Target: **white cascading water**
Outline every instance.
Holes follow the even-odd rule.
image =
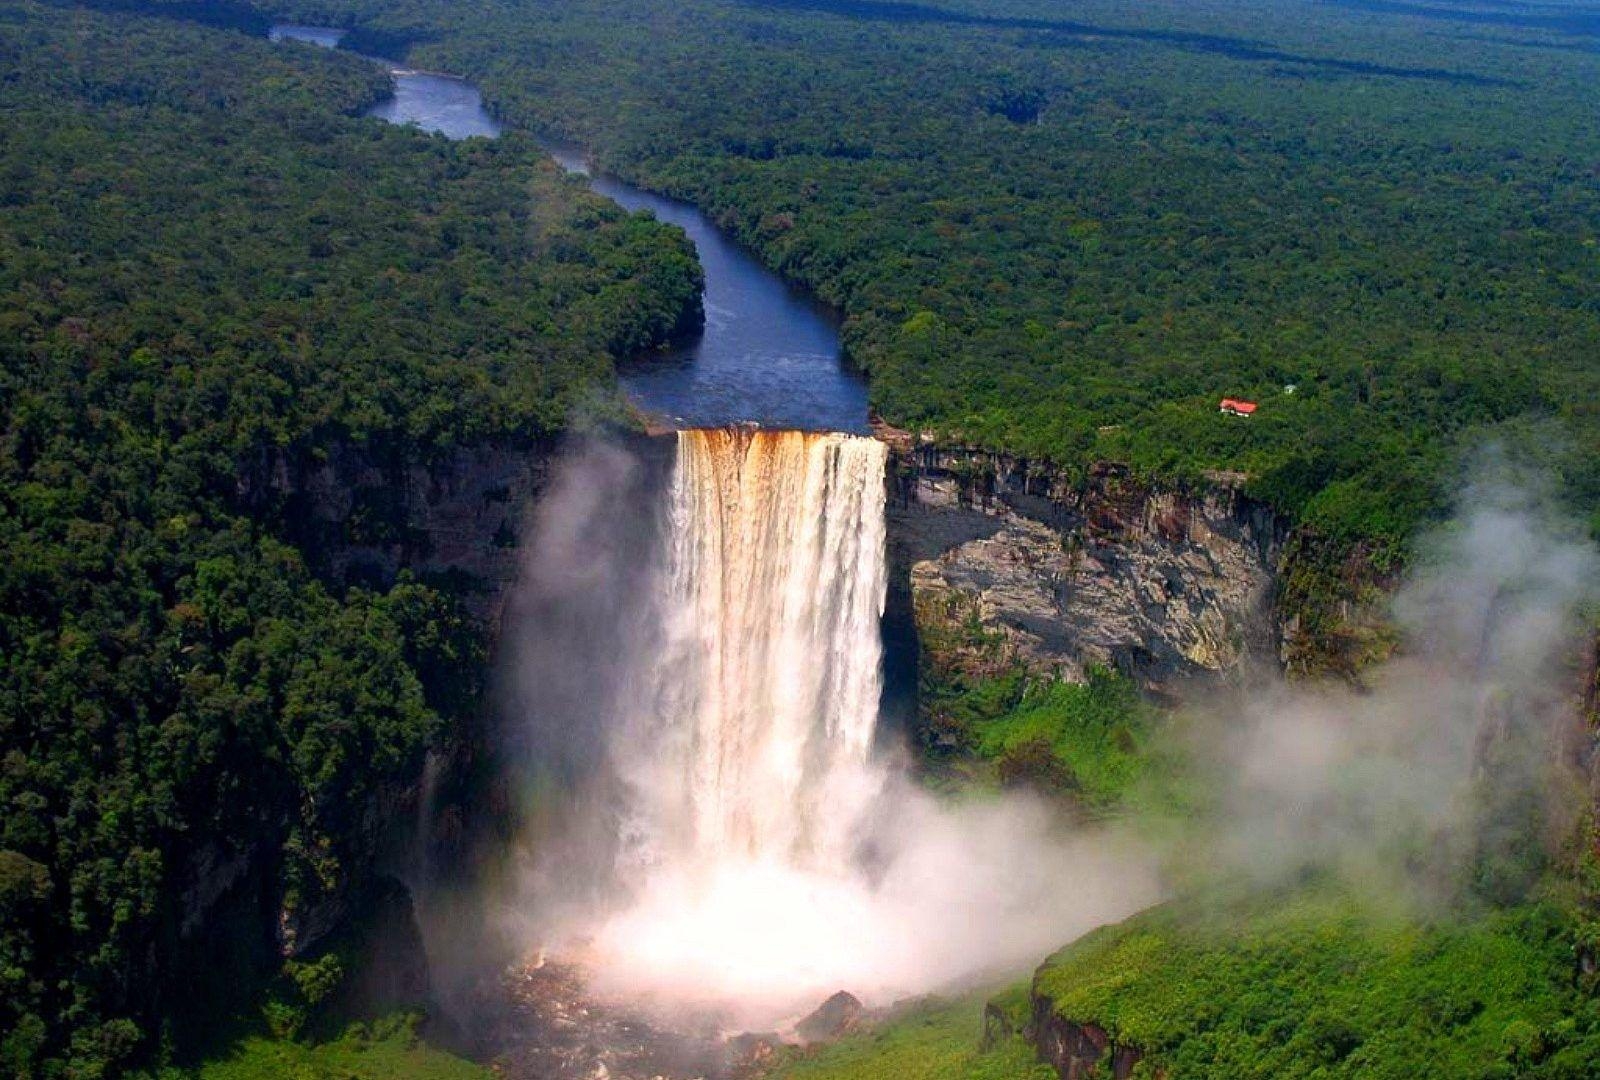
[[[601,718],[608,782],[593,809],[615,816],[612,875],[626,899],[578,921],[596,989],[676,1007],[711,1009],[730,1024],[770,1025],[795,1016],[841,988],[875,1004],[1035,961],[1048,950],[1151,892],[1146,880],[1091,844],[1051,839],[1049,815],[1017,797],[952,806],[919,791],[872,754],[882,680],[881,620],[885,598],[885,444],[844,434],[733,429],[680,431],[654,565],[636,575],[598,555],[587,579],[596,588],[625,578],[636,593],[617,608],[641,627],[609,662],[615,691]],[[582,601],[565,592],[553,612]]]
[[[876,440],[843,435],[722,429],[681,431],[671,489],[661,616],[664,641],[651,662],[626,740],[634,748],[649,747],[642,796],[645,828],[657,833],[658,847],[645,855],[711,864],[729,857],[780,859],[824,868],[844,865],[852,814],[838,802],[856,790],[871,747],[879,703],[881,651],[879,627],[884,601],[884,446]]]
[[[731,428],[681,431],[667,504],[651,646],[639,660],[611,741],[611,758],[628,794],[621,872],[639,902],[603,928],[597,940],[633,976],[699,971],[704,989],[746,993],[780,972],[800,995],[815,989],[774,952],[786,948],[786,905],[813,907],[854,888],[858,832],[884,777],[870,762],[881,687],[881,619],[885,596],[884,443],[842,434]],[[828,956],[817,955],[820,967],[836,966]]]

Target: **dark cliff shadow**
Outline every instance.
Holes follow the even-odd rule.
[[[1473,0],[1470,6],[1448,3],[1418,3],[1411,0],[1319,0],[1324,5],[1372,14],[1390,15],[1434,21],[1509,29],[1537,30],[1573,37],[1600,39],[1600,5],[1590,7],[1516,3],[1503,0]]]
[[[886,510],[887,542],[887,592],[882,622],[883,678],[879,715],[879,737],[913,737],[919,720],[921,642],[916,622],[910,571],[916,562],[934,558],[965,543],[994,536],[1001,526],[1000,518],[967,506],[931,507],[916,499],[917,473],[892,470]]]
[[[1362,61],[1307,56],[1288,52],[1268,43],[1237,37],[1158,28],[1106,27],[1066,20],[984,15],[907,2],[862,0],[740,0],[745,6],[775,10],[809,12],[863,20],[910,24],[919,23],[978,29],[1021,30],[1079,40],[1123,40],[1248,61],[1298,65],[1333,73],[1446,82],[1450,84],[1488,87],[1518,85],[1509,80],[1472,73],[1433,68],[1393,66]],[[1387,0],[1349,0],[1353,3],[1383,3]]]
[[[881,628],[883,654],[878,736],[881,741],[887,733],[902,738],[914,732],[920,708],[920,671],[921,641],[916,626],[908,562],[891,557],[888,569],[889,577]]]

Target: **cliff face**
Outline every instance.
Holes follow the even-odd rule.
[[[445,584],[479,624],[487,643],[494,638],[507,592],[515,577],[517,534],[549,471],[555,448],[546,444],[469,446],[426,461],[344,442],[330,442],[316,449],[266,454],[238,477],[239,500],[295,545],[332,590],[352,585],[388,587],[402,571]],[[405,889],[391,876],[403,870],[395,841],[418,822],[427,784],[438,784],[441,774],[465,766],[475,753],[473,717],[457,717],[442,746],[430,753],[427,767],[405,768],[374,778],[370,796],[348,813],[348,827],[338,839],[336,880],[324,881],[318,894],[289,900],[282,877],[280,843],[291,814],[286,806],[280,823],[265,822],[257,841],[239,851],[215,841],[196,851],[185,868],[177,932],[185,952],[201,965],[219,933],[261,942],[280,957],[315,955],[329,941],[377,911],[376,900]],[[248,968],[272,964],[266,952],[241,959]]]
[[[491,444],[459,448],[444,457],[423,461],[343,443],[316,455],[278,455],[241,480],[241,494],[246,500],[274,504],[293,537],[323,577],[337,584],[390,584],[401,570],[450,581],[462,593],[471,612],[492,628],[498,618],[505,592],[516,573],[516,537],[530,504],[543,485],[555,450],[548,444],[513,446]]]
[[[1277,663],[1282,638],[1274,612],[1276,574],[1287,531],[1273,514],[1224,480],[1198,492],[1153,491],[1116,466],[1098,466],[1082,483],[1001,455],[925,446],[898,451],[891,480],[890,519],[891,566],[901,602],[910,608],[922,648],[944,668],[976,675],[1020,665],[1036,673],[1080,680],[1091,664],[1117,669],[1153,691],[1167,690],[1188,679],[1223,675],[1250,661]]]

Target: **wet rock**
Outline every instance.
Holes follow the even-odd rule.
[[[279,450],[240,474],[239,495],[247,505],[281,516],[319,574],[338,583],[391,583],[401,570],[459,577],[473,584],[468,601],[475,614],[492,624],[516,571],[516,535],[530,503],[544,484],[553,452],[550,448],[490,445],[461,448],[435,460],[421,461],[397,452],[382,453],[351,444],[335,444],[314,455]]]
[[[186,939],[193,938],[225,895],[243,880],[250,871],[252,863],[251,850],[232,850],[212,840],[191,853],[186,861],[185,872],[187,884],[178,899],[181,914],[180,935]]]
[[[342,987],[338,1015],[380,1015],[406,1009],[425,1009],[431,1002],[430,975],[426,952],[411,893],[400,881],[391,877],[377,877],[365,891],[352,925],[340,935],[339,952],[350,957],[347,983]]]
[[[483,1028],[481,1055],[492,1059],[495,1073],[506,1080],[720,1080],[748,1072],[732,1067],[728,1046],[714,1029],[701,1025],[680,1026],[591,994],[585,969],[573,963],[554,959],[510,969],[467,1004],[467,1010]],[[752,1055],[759,1051],[753,1043],[747,1047]]]
[[[830,997],[815,1010],[796,1025],[796,1032],[806,1044],[833,1041],[853,1031],[861,1024],[865,1011],[864,1007],[858,999],[846,991],[839,991]]]
[[[984,1025],[980,1048],[985,1052],[993,1050],[1014,1036],[1015,1030],[1009,1016],[995,1002],[990,1002],[985,1005],[984,1016]]]

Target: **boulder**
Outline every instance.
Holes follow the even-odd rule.
[[[827,999],[814,1011],[797,1024],[796,1032],[805,1043],[809,1044],[833,1041],[855,1030],[860,1025],[866,1009],[857,998],[845,991],[839,991]]]
[[[788,1044],[777,1034],[772,1032],[758,1033],[746,1032],[728,1039],[725,1045],[725,1062],[727,1075],[743,1076],[757,1071],[769,1061],[774,1053]]]

